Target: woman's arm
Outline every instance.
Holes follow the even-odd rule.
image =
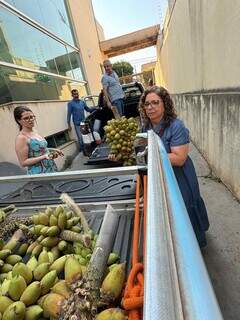
[[[183,166],[186,160],[187,160],[189,149],[189,144],[184,144],[186,145],[183,145],[171,147],[171,153],[167,154],[169,155],[170,163],[171,161],[172,166]]]
[[[17,136],[15,146],[16,153],[19,161],[20,165],[24,167],[33,165],[45,159],[49,159],[48,155],[47,154],[41,155],[42,156],[32,158],[28,158],[28,154],[29,148],[27,142],[27,138],[23,136],[19,135],[21,136]]]

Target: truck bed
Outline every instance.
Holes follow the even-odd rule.
[[[0,208],[10,204],[15,204],[19,211],[13,217],[17,215],[23,217],[31,215],[49,206],[55,207],[57,204],[62,203],[59,197],[63,192],[67,192],[81,208],[85,215],[91,229],[98,234],[100,230],[104,215],[107,203],[111,202],[119,217],[118,225],[112,250],[119,254],[121,263],[126,261],[128,272],[130,267],[131,256],[132,234],[135,199],[135,195],[136,179],[134,175],[121,176],[99,177],[74,180],[57,181],[51,180],[51,182],[47,181],[39,181],[29,182],[16,190],[0,198]]]
[[[135,194],[136,180],[134,175],[108,176],[107,175],[102,177],[85,178],[81,178],[74,180],[63,180],[39,181],[29,182],[20,187],[16,190],[1,197],[0,198],[0,208],[9,204],[14,204],[21,207],[23,206],[46,205],[62,203],[58,196],[65,192],[69,194],[76,202],[80,203],[105,201],[123,200],[135,198]],[[1,188],[4,188],[4,184],[1,184]],[[9,183],[5,184],[9,186]]]

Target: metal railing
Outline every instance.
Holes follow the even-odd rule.
[[[176,320],[180,319],[189,320],[223,320],[210,280],[183,200],[171,165],[164,147],[160,139],[153,131],[148,131],[148,199],[146,249],[145,266],[144,301],[144,320]]]
[[[23,182],[44,181],[61,180],[65,179],[78,180],[82,178],[90,178],[106,176],[125,175],[133,175],[138,173],[140,169],[145,169],[145,166],[130,166],[128,167],[118,167],[99,169],[93,169],[83,170],[69,171],[53,173],[45,174],[26,175],[8,176],[0,177],[0,183],[11,183],[18,182],[25,183]]]

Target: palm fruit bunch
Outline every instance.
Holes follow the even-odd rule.
[[[97,241],[97,236],[90,228],[87,235],[91,242],[84,242],[82,226],[79,221],[80,218],[72,211],[67,211],[63,206],[59,206],[55,209],[49,207],[45,210],[31,217],[32,225],[28,226],[20,224],[20,231],[25,237],[22,239],[13,236],[8,242],[0,241],[0,319],[7,320],[58,319],[63,317],[64,305],[69,309],[72,304],[72,300],[78,291],[76,283],[80,282],[86,272]],[[117,300],[121,293],[125,277],[125,264],[117,264],[119,257],[116,253],[110,253],[108,260],[108,264],[107,273],[102,283],[101,292],[101,299],[105,301],[104,306],[113,306],[113,302]],[[97,315],[95,319],[102,320],[114,319],[118,320],[125,319],[124,312],[117,308],[105,309]]]
[[[0,242],[7,241],[5,240],[9,239],[14,232],[19,229],[19,224],[23,223],[27,225],[28,225],[32,223],[31,217],[16,217],[13,219],[11,219],[10,214],[14,213],[17,209],[16,209],[15,205],[10,205],[8,206],[0,209]]]
[[[139,130],[139,126],[137,120],[132,117],[128,119],[125,117],[121,117],[121,118],[109,120],[104,128],[106,135],[106,142],[110,145],[111,149],[111,154],[115,155],[117,161],[122,162],[124,166],[129,166],[135,164],[134,153],[134,148],[133,143],[135,139],[136,135]]]

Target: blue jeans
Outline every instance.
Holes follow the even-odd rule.
[[[116,107],[121,117],[122,116],[124,115],[124,104],[123,99],[116,99],[118,100],[114,100],[112,103],[112,105]]]
[[[79,147],[79,152],[82,152],[84,149],[83,141],[82,136],[80,129],[80,125],[78,125],[74,124],[76,134],[78,139]]]

